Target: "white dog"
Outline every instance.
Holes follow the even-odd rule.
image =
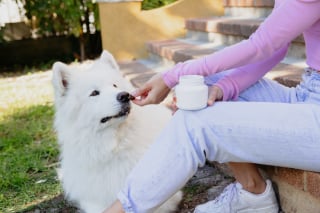
[[[140,107],[130,104],[130,95],[125,91],[132,91],[133,87],[122,75],[112,55],[105,50],[99,59],[95,61],[91,67],[85,70],[74,70],[60,62],[56,62],[53,67],[53,83],[55,95],[55,126],[61,151],[61,166],[60,170],[63,188],[68,199],[78,204],[79,208],[88,213],[100,213],[115,200],[117,194],[123,185],[128,174],[156,135],[161,129],[170,116],[170,111],[163,106],[159,105]],[[178,192],[156,211],[165,213],[175,211],[182,197],[182,193]]]

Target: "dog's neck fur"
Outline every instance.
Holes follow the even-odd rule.
[[[82,131],[73,124],[69,123],[65,120],[60,122],[63,126],[60,125],[59,128],[68,128],[68,131],[59,131],[57,128],[58,137],[62,151],[68,153],[68,159],[62,159],[62,161],[68,161],[66,160],[74,161],[80,156],[84,155],[88,156],[85,163],[89,166],[100,164],[106,164],[112,161],[123,161],[123,158],[129,158],[136,159],[137,157],[132,155],[140,156],[142,151],[141,146],[143,146],[143,139],[137,139],[138,135],[132,135],[133,128],[139,128],[139,120],[133,120],[130,116],[116,128],[106,128],[99,130],[89,127]],[[142,144],[133,144],[132,141],[140,141]],[[126,150],[130,150],[130,157]],[[71,158],[70,153],[74,153]],[[92,131],[96,131],[93,135]],[[62,152],[62,156],[66,157]],[[87,161],[91,158],[91,162]],[[78,163],[83,164],[83,161]],[[61,133],[64,132],[64,135]]]

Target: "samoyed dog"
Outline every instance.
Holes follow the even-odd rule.
[[[57,61],[53,66],[53,83],[55,99],[55,119],[54,124],[57,135],[61,153],[60,157],[61,163],[59,170],[63,188],[67,199],[77,204],[82,211],[89,213],[100,213],[110,205],[116,198],[117,194],[124,184],[126,177],[147,148],[169,119],[171,115],[170,110],[160,105],[153,105],[141,107],[129,103],[131,97],[127,91],[132,91],[133,87],[122,75],[114,58],[109,52],[104,51],[99,59],[95,60],[90,66],[80,70],[76,68],[75,70],[63,63]],[[182,198],[182,193],[178,192],[166,202],[156,211],[166,213],[175,211]]]

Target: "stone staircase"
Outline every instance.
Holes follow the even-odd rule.
[[[145,44],[150,56],[146,59],[141,59],[134,61],[120,62],[120,66],[122,70],[135,86],[139,86],[156,73],[168,69],[178,62],[200,57],[211,53],[247,38],[253,33],[264,19],[271,11],[274,4],[274,0],[224,0],[225,15],[221,17],[196,18],[185,20],[185,27],[187,31],[185,38],[178,38],[174,40],[149,41]],[[283,212],[312,213],[320,213],[320,173],[275,167],[263,167],[263,171],[275,182],[279,190],[279,196]],[[301,74],[305,65],[304,39],[299,35],[292,43],[286,58],[270,72],[265,76],[290,87],[295,86],[301,79]]]

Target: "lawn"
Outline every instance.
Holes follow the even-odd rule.
[[[61,194],[61,188],[58,181],[56,169],[58,165],[58,148],[55,135],[53,129],[53,117],[54,113],[53,102],[53,91],[51,85],[51,70],[30,69],[21,73],[9,74],[0,74],[0,160],[1,164],[0,171],[0,212],[23,212],[37,204],[53,198]]]

